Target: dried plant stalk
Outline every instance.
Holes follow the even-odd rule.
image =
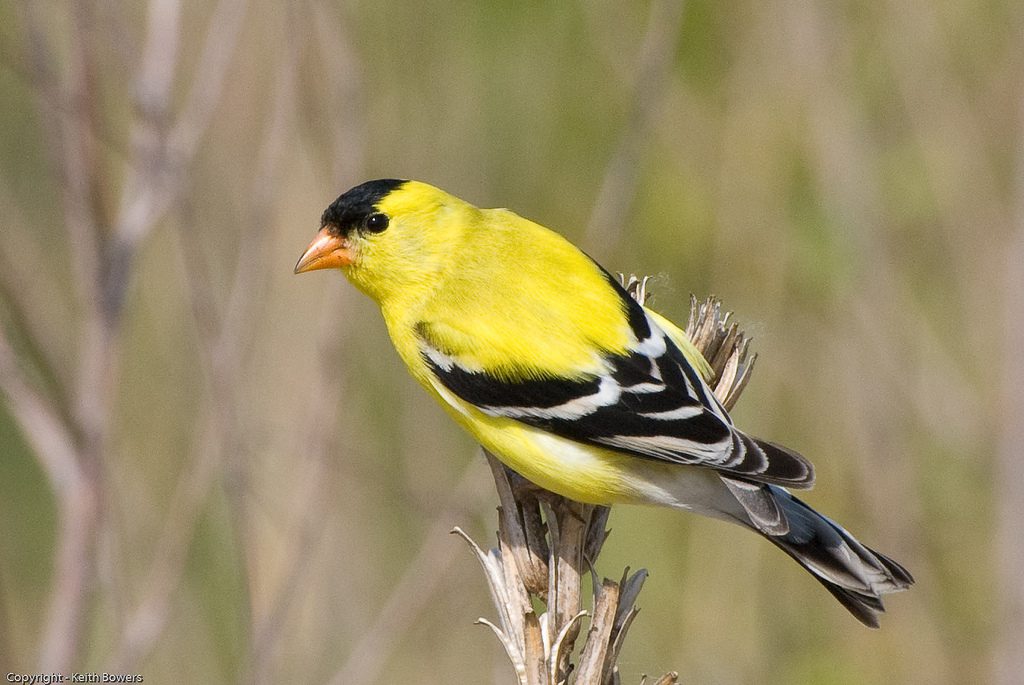
[[[497,546],[485,551],[458,527],[453,531],[465,539],[482,565],[498,615],[496,623],[480,617],[478,622],[491,628],[502,644],[521,685],[621,685],[617,661],[627,633],[638,612],[636,601],[648,573],[643,569],[631,573],[628,567],[618,582],[605,578],[599,584],[593,568],[609,532],[606,528],[610,507],[581,504],[537,487],[507,467],[485,450],[499,496]],[[732,408],[747,383],[755,357],[748,355],[749,339],[722,311],[720,302],[713,296],[700,303],[691,295],[690,317],[685,332],[712,367],[711,387],[725,407]],[[621,278],[628,293],[643,305],[648,278]],[[583,609],[582,581],[588,570],[592,576],[592,612]],[[669,685],[678,681],[677,672],[667,672],[655,681],[655,685]],[[576,643],[589,612],[589,625],[575,660]],[[534,604],[543,603],[547,609],[538,616]]]

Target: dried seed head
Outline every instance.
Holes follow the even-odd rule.
[[[691,294],[690,305],[690,316],[684,331],[713,370],[712,377],[706,380],[718,399],[728,409],[732,409],[748,381],[757,355],[749,353],[750,338],[734,323],[730,323],[731,311],[723,314],[720,299],[711,295],[700,304],[695,296]],[[631,274],[627,277],[620,273],[619,277],[623,287],[630,296],[643,306],[648,296],[647,287],[650,277],[641,277]]]

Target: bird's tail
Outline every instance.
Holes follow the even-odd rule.
[[[792,557],[806,569],[861,622],[870,627],[878,628],[877,613],[884,611],[881,595],[905,589],[915,582],[910,573],[895,561],[863,545],[838,524],[817,512],[782,488],[768,485],[773,497],[788,523],[788,532],[776,535],[759,530],[768,539]]]

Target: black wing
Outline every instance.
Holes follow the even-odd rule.
[[[489,416],[510,418],[581,443],[612,449],[645,458],[712,468],[750,481],[809,488],[813,481],[813,468],[807,460],[786,448],[748,436],[734,427],[730,418],[714,394],[667,334],[647,315],[643,308],[619,288],[627,306],[636,341],[627,355],[605,355],[606,372],[577,379],[547,377],[510,381],[461,365],[459,359],[431,344],[428,324],[417,327],[423,357],[440,384],[456,396]]]

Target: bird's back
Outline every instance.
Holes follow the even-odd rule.
[[[631,337],[621,297],[611,285],[606,274],[591,259],[558,234],[504,209],[485,209],[470,214],[461,237],[464,242],[444,277],[445,281],[422,310],[420,331],[439,347],[462,358],[468,365],[491,369],[510,379],[564,375],[568,371],[575,373],[598,372],[602,364],[595,351],[623,353]],[[509,365],[509,359],[529,360],[529,364]]]

